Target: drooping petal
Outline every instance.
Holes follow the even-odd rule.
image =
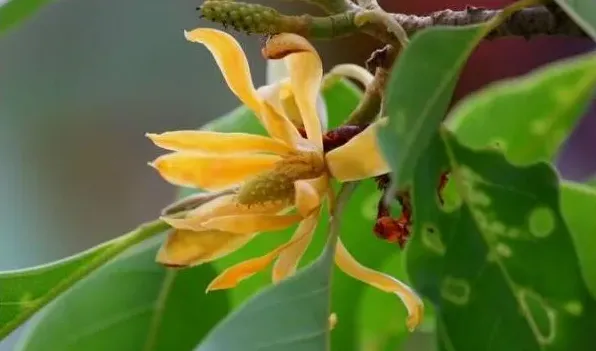
[[[212,155],[205,155],[188,152],[175,152],[158,157],[151,165],[158,170],[162,177],[171,183],[175,185],[200,188],[208,190],[220,190],[241,183],[247,178],[272,169],[281,157],[274,155],[259,154],[251,155],[220,156]]]
[[[365,130],[353,138],[347,143],[342,146],[327,153],[325,156],[330,173],[341,182],[359,180],[373,177],[390,172],[389,166],[384,159],[377,142],[376,131],[380,124],[384,123],[385,119],[376,122],[367,127]]]
[[[268,41],[264,51],[267,57],[273,59],[284,58],[290,74],[290,79],[296,103],[300,112],[305,129],[309,140],[320,149],[322,149],[322,134],[320,120],[317,115],[316,100],[321,87],[322,71],[322,64],[319,55],[309,42],[304,38],[298,35],[290,33],[282,33],[273,37]]]
[[[247,59],[239,43],[229,34],[218,30],[207,28],[199,28],[191,31],[185,31],[185,36],[188,41],[204,44],[214,57],[230,89],[237,95],[240,100],[258,115],[261,107],[261,101],[253,85],[250,69]]]
[[[175,230],[169,234],[166,240],[162,245],[157,255],[157,262],[167,266],[180,268],[194,266],[215,260],[228,254],[235,251],[250,241],[255,235],[244,235],[213,230],[207,231]]]
[[[175,131],[158,134],[146,134],[156,145],[162,148],[173,151],[190,151],[213,154],[238,154],[262,152],[268,152],[281,155],[289,153],[292,149],[287,145],[277,140],[267,137],[258,135],[242,133],[223,133],[208,131],[184,130],[180,131]]]
[[[242,280],[246,279],[264,269],[275,260],[276,257],[285,250],[303,240],[309,240],[307,231],[304,231],[302,236],[295,236],[289,241],[279,246],[265,255],[244,261],[229,268],[224,271],[209,284],[207,291],[226,289],[235,287]]]
[[[324,174],[319,177],[311,179],[307,179],[299,180],[294,182],[295,192],[295,205],[298,211],[302,216],[306,217],[310,215],[312,211],[319,207],[328,187],[328,178],[326,174]]]
[[[295,273],[298,264],[303,255],[310,243],[314,234],[319,218],[319,210],[315,214],[311,213],[311,215],[301,222],[291,239],[293,244],[286,247],[280,254],[273,267],[272,274],[272,278],[273,282],[278,282]]]
[[[214,229],[241,234],[248,234],[256,232],[261,232],[281,230],[286,228],[302,220],[302,216],[297,214],[291,215],[257,214],[248,214],[244,215],[234,215],[211,218],[202,223],[202,226],[209,229]]]
[[[359,280],[386,292],[396,294],[402,301],[405,305],[409,315],[406,324],[410,331],[414,330],[420,323],[423,317],[424,313],[423,303],[419,296],[405,284],[394,278],[382,273],[363,266],[349,253],[341,241],[338,239],[335,256],[335,261],[339,268],[347,274]]]

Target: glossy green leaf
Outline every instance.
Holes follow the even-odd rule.
[[[559,185],[555,171],[545,162],[525,167],[512,166],[497,151],[474,151],[463,146],[445,129],[425,151],[417,167],[412,196],[414,212],[414,234],[406,250],[409,275],[416,288],[433,302],[437,311],[441,348],[445,350],[591,350],[593,345],[593,327],[596,323],[596,302],[591,295],[582,276],[573,239],[560,210]],[[449,169],[459,200],[440,206],[436,191],[437,181],[444,169]]]
[[[592,0],[554,0],[591,38],[596,40],[596,2]]]
[[[341,219],[345,218],[342,214],[342,209],[355,184],[348,184],[339,195],[334,217],[329,230],[329,239],[322,254],[308,267],[301,270],[293,276],[263,290],[240,307],[213,330],[196,350],[201,351],[220,351],[237,350],[250,351],[254,350],[319,351],[329,350],[330,340],[330,326],[329,321],[330,309],[331,278],[334,265],[334,249]]]
[[[549,161],[555,158],[561,145],[570,134],[592,100],[596,85],[596,53],[590,53],[558,62],[537,70],[523,77],[504,80],[489,86],[463,100],[450,114],[448,123],[451,130],[455,131],[458,137],[465,145],[475,148],[491,146],[500,148],[510,161],[517,164],[527,164],[542,160]]]
[[[0,272],[0,338],[4,337],[23,323],[37,311],[64,292],[80,280],[85,277],[117,255],[132,246],[167,229],[167,225],[160,221],[156,221],[145,225],[123,236],[71,257],[45,265],[14,271]]]
[[[11,27],[17,24],[32,14],[44,5],[50,2],[50,0],[6,0],[0,3],[0,33],[4,32]]]
[[[596,298],[596,254],[596,224],[594,220],[594,215],[596,212],[596,189],[588,186],[571,182],[563,182],[561,188],[561,208],[563,216],[573,236],[581,267],[587,284],[594,298]]]
[[[55,301],[42,315],[25,336],[17,350],[28,351],[60,350],[67,351],[140,350],[149,351],[190,350],[202,339],[215,323],[228,313],[229,307],[224,295],[209,297],[204,293],[204,287],[216,274],[208,264],[198,269],[178,271],[168,270],[155,263],[155,253],[164,238],[161,236],[130,249],[86,279]]]
[[[391,154],[388,160],[393,171],[393,180],[398,188],[404,188],[411,182],[415,165],[444,117],[461,70],[472,51],[484,34],[486,25],[479,25],[470,27],[436,27],[427,29],[415,35],[408,46],[398,59],[391,73],[387,87],[385,107],[390,122],[379,130],[380,145],[386,154]]]

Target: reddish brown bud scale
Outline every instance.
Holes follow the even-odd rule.
[[[410,235],[409,226],[405,217],[400,217],[399,219],[395,219],[390,217],[384,216],[385,217],[378,218],[375,224],[374,229],[375,234],[380,238],[387,241],[391,243],[396,243],[403,249]]]

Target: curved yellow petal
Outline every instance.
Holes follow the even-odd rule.
[[[315,49],[305,38],[295,34],[289,33],[281,33],[271,38],[267,43],[264,51],[267,57],[274,59],[283,57],[289,70],[291,84],[296,104],[299,110],[309,140],[320,149],[322,149],[322,136],[321,123],[317,113],[317,97],[320,90],[322,77],[322,64],[319,56]]]
[[[261,232],[281,230],[286,228],[302,220],[302,216],[297,214],[293,215],[256,214],[247,214],[243,215],[234,215],[211,218],[202,223],[202,226],[209,229],[214,229],[241,234],[250,234],[256,232]]]
[[[295,194],[295,205],[299,213],[304,217],[308,216],[317,208],[321,205],[322,199],[326,194],[326,191],[328,187],[328,178],[325,173],[321,176],[316,178],[299,180],[294,182]]]
[[[274,155],[259,154],[249,155],[227,155],[221,156],[200,154],[188,152],[175,152],[158,157],[151,165],[157,169],[161,176],[169,182],[175,185],[181,186],[202,188],[208,190],[219,190],[239,184],[249,177],[251,177],[266,171],[272,170],[281,157]]]
[[[357,135],[344,145],[327,153],[325,156],[328,168],[333,177],[343,182],[347,181],[351,181],[374,177],[383,174],[390,172],[389,166],[384,159],[377,142],[376,131],[380,124],[384,123],[384,119],[376,122],[367,127],[364,131]]]
[[[327,79],[334,79],[335,76],[342,76],[350,78],[355,80],[359,82],[366,87],[373,81],[374,77],[370,72],[363,67],[355,64],[341,64],[333,67],[329,73],[325,76],[324,81]]]
[[[241,133],[224,133],[208,131],[184,130],[179,131],[174,131],[157,134],[147,133],[146,136],[152,140],[154,144],[162,148],[173,151],[190,151],[214,154],[240,154],[245,153],[268,152],[281,155],[289,153],[292,149],[286,144],[274,139],[268,137],[257,135]]]
[[[295,147],[300,139],[302,138],[295,126],[285,115],[279,99],[279,85],[271,85],[269,86],[264,86],[259,88],[259,94],[263,97],[264,101],[261,111],[262,121],[269,135],[274,138],[282,141],[291,146]]]
[[[266,102],[280,115],[285,116],[285,115],[281,99],[282,91],[289,89],[291,90],[290,80],[289,77],[267,85],[260,86],[257,90],[260,97]],[[270,62],[274,60],[269,60]]]
[[[240,100],[258,115],[261,107],[261,100],[256,92],[253,84],[249,65],[246,57],[239,43],[229,34],[215,29],[205,28],[199,28],[191,31],[184,31],[185,36],[188,41],[200,43],[206,46],[215,59],[230,89],[237,95]]]
[[[213,230],[207,231],[175,230],[169,234],[166,240],[162,245],[157,255],[157,262],[167,266],[180,268],[194,266],[215,260],[228,254],[235,251],[250,241],[255,235],[244,235]]]
[[[314,234],[319,218],[319,212],[311,215],[300,223],[291,240],[293,244],[288,246],[280,253],[278,258],[274,265],[272,272],[272,278],[273,282],[278,282],[295,273],[298,264],[303,255],[310,243]]]
[[[394,278],[382,273],[363,266],[349,253],[341,241],[338,239],[335,256],[335,261],[339,268],[347,274],[354,278],[364,282],[383,291],[396,294],[406,306],[409,315],[406,323],[409,330],[412,331],[421,323],[424,313],[424,309],[423,302],[417,294],[406,285]]]
[[[270,104],[279,115],[284,116],[297,128],[304,128],[303,121],[300,112],[296,103],[291,83],[289,77],[273,84],[260,87],[258,91],[265,101]],[[322,130],[326,130],[328,124],[327,107],[323,95],[320,92],[317,97],[316,108]],[[275,60],[270,60],[270,62],[275,62]]]
[[[299,242],[308,238],[307,231],[304,235],[297,237],[296,236],[289,241],[279,246],[270,252],[263,256],[247,260],[226,269],[210,283],[206,290],[208,291],[226,289],[234,287],[242,280],[246,279],[264,269],[283,251]]]

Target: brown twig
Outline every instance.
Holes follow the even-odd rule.
[[[363,97],[357,107],[351,114],[346,124],[353,125],[365,125],[371,123],[381,111],[383,95],[390,70],[399,51],[392,45],[386,45],[384,48],[374,51],[370,58],[366,62],[367,69],[372,72],[375,72],[373,81],[366,87]]]
[[[527,38],[540,35],[559,35],[585,37],[586,33],[567,16],[551,12],[545,5],[524,9],[513,14],[486,37],[488,39],[511,36],[521,36]],[[446,26],[463,26],[487,22],[501,13],[502,9],[490,9],[468,6],[465,10],[455,11],[447,9],[435,12],[425,16],[421,16],[398,14],[392,14],[409,35],[428,27],[441,25]]]
[[[206,0],[199,9],[200,15],[212,21],[228,25],[242,32],[269,35],[285,32],[297,33],[312,39],[331,39],[354,34],[360,32],[365,32],[387,43],[391,43],[394,36],[387,33],[387,28],[379,25],[371,24],[359,26],[355,23],[359,13],[355,4],[345,12],[335,12],[330,16],[317,17],[306,14],[298,16],[289,16],[280,13],[275,9],[255,4],[250,4],[239,2]],[[544,6],[537,6],[523,9],[513,14],[488,35],[488,39],[503,37],[520,36],[527,38],[541,35],[587,37],[587,34],[562,11],[552,11]],[[399,14],[391,14],[395,20],[410,36],[416,32],[431,26],[461,26],[484,23],[499,15],[504,10],[498,9],[488,9],[468,6],[467,8],[459,11],[449,10],[442,10],[423,16]],[[334,0],[334,4],[344,4],[342,0]]]

